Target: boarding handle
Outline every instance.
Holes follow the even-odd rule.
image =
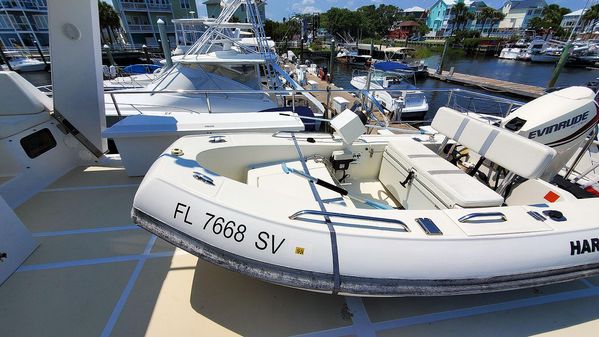
[[[473,223],[485,218],[495,218],[499,220],[495,222],[503,222],[507,221],[507,217],[502,213],[500,212],[489,212],[485,213],[472,213],[464,216],[458,219],[459,222],[464,223]],[[478,218],[480,220],[474,220]]]

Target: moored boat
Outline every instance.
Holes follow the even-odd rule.
[[[398,121],[404,119],[418,119],[423,120],[425,115],[428,111],[429,107],[426,95],[410,82],[410,77],[397,74],[378,71],[373,71],[370,77],[370,83],[367,74],[356,73],[352,76],[351,85],[357,89],[362,90],[369,90],[374,89],[373,94],[374,98],[380,102],[383,108],[389,112],[393,113],[392,121]]]

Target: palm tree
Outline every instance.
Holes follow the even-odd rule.
[[[112,6],[107,3],[103,1],[99,0],[98,2],[99,14],[100,28],[107,31],[109,39],[111,44],[113,43],[112,39],[112,35],[111,33],[115,30],[119,31],[121,27],[120,20],[118,15]]]
[[[461,24],[467,21],[467,17],[468,9],[464,2],[458,2],[458,3],[454,5],[451,9],[451,11],[454,15],[454,23],[452,29],[452,34],[453,32],[453,27],[456,27],[458,31],[459,30]]]
[[[591,6],[584,14],[582,17],[583,23],[584,21],[583,27],[585,28],[584,31],[586,31],[587,26],[593,22],[599,19],[599,4],[594,4],[596,5]],[[575,26],[574,29],[576,28]]]
[[[466,26],[468,22],[473,20],[476,19],[476,15],[472,12],[469,11],[464,14],[464,19],[463,23],[462,30],[466,30]]]
[[[496,10],[494,10],[494,14],[492,18],[491,25],[489,29],[487,37],[489,37],[494,25],[494,24],[498,23],[505,18],[505,14],[503,12]]]
[[[482,21],[481,34],[484,32],[484,28],[486,24],[487,20],[493,19],[495,15],[496,10],[490,7],[484,7],[478,14],[477,20],[478,20]]]

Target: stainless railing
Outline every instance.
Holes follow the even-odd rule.
[[[304,100],[308,106],[307,99],[300,99],[304,95],[311,95],[320,97],[325,109],[325,117],[331,118],[336,114],[332,109],[332,101],[336,93],[352,94],[355,98],[354,102],[349,102],[347,108],[351,108],[355,104],[361,103],[359,98],[363,91],[355,89],[317,89],[313,90],[307,89],[300,90],[296,89],[280,90],[154,90],[115,90],[104,92],[111,96],[108,105],[113,105],[116,112],[121,116],[122,109],[118,106],[125,103],[119,103],[118,97],[126,95],[141,95],[145,94],[156,95],[176,94],[188,97],[195,96],[205,98],[207,105],[196,108],[184,108],[187,112],[200,113],[212,112],[214,107],[210,100],[218,95],[252,96],[259,95],[264,95],[276,98],[281,107],[290,107],[292,112],[296,112],[296,107],[302,104],[297,100]],[[462,89],[417,89],[428,96],[430,106],[432,98],[438,107],[447,106],[466,113],[476,113],[504,117],[516,108],[525,103],[505,98]],[[149,103],[141,102],[133,104],[129,102],[125,104],[143,114],[145,107],[149,107]],[[425,124],[432,121],[432,114],[430,119],[401,121],[408,124]],[[403,90],[370,89],[370,92],[383,91],[391,92]],[[252,112],[252,107],[248,106],[247,112]],[[387,126],[389,121],[380,121]],[[441,95],[446,95],[448,99],[442,99]],[[465,104],[462,100],[468,100],[470,104]],[[368,99],[374,99],[371,94]],[[371,104],[365,104],[366,108]],[[155,105],[151,108],[160,107]]]

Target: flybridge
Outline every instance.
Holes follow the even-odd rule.
[[[588,119],[589,111],[584,112],[570,119],[556,123],[547,127],[540,129],[531,131],[528,137],[530,139],[550,134],[554,132],[577,124],[583,121]]]

